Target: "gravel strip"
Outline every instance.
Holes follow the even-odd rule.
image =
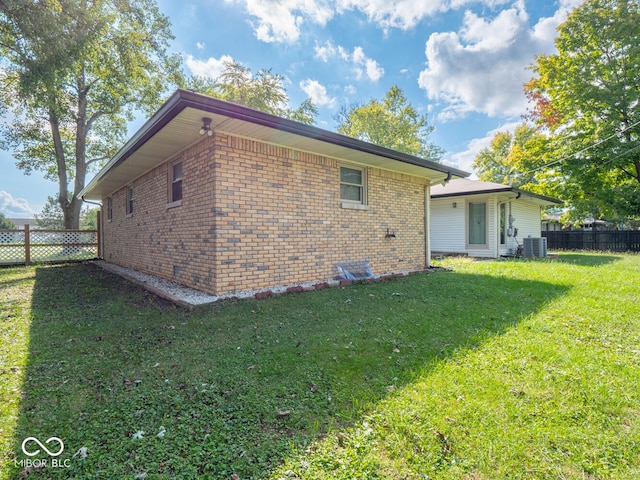
[[[182,286],[173,282],[128,268],[123,267],[101,260],[91,262],[101,267],[106,270],[118,275],[151,291],[157,295],[189,308],[218,301],[220,297],[214,296],[201,291]]]
[[[260,298],[255,294],[267,293],[267,295],[284,293],[289,291],[314,290],[321,286],[335,287],[341,284],[339,280],[331,280],[323,282],[307,282],[270,288],[245,291],[219,296],[210,295],[204,292],[180,285],[162,278],[110,263],[103,260],[96,260],[91,263],[120,276],[146,289],[159,296],[186,308],[191,309],[197,306],[209,304],[221,300],[233,298]],[[383,279],[397,275],[404,276],[414,272],[404,271],[393,274],[375,275],[371,280]]]

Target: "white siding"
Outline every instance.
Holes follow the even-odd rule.
[[[520,199],[514,199],[507,202],[507,227],[509,214],[514,218],[513,226],[517,231],[517,237],[507,237],[506,249],[504,246],[500,250],[501,255],[514,255],[518,246],[523,244],[523,239],[529,236],[534,237],[541,237],[541,217],[539,205]]]
[[[515,218],[514,226],[518,229],[518,235],[517,239],[521,245],[525,237],[541,237],[541,218],[540,207],[538,205],[520,200],[514,200],[512,207],[512,214]]]
[[[437,253],[454,253],[467,254],[474,257],[496,257],[503,255],[515,254],[518,245],[522,245],[524,237],[541,237],[541,217],[539,205],[529,202],[524,199],[515,199],[496,195],[476,196],[467,196],[432,199],[431,204],[431,251]],[[480,203],[485,202],[487,207],[487,243],[485,247],[469,245],[467,236],[468,224],[468,202]],[[517,238],[506,236],[506,245],[499,245],[500,237],[499,202],[506,202],[507,228],[509,224],[509,215],[514,217],[513,225],[518,231]],[[456,207],[452,207],[455,201]]]
[[[465,203],[464,199],[458,198],[444,198],[442,199],[432,199],[431,204],[431,248],[432,252],[450,253],[466,253],[466,247],[465,236],[466,228]],[[454,202],[456,203],[456,208],[452,207]]]

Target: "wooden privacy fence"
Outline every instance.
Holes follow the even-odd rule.
[[[32,263],[50,263],[92,259],[100,257],[100,241],[99,230],[31,230],[27,224],[23,230],[0,230],[0,265],[6,265],[21,264],[28,265]]]
[[[543,231],[542,236],[547,238],[547,248],[561,250],[590,250],[623,252],[640,252],[640,231],[631,230],[627,231],[583,231],[577,230],[575,231]]]

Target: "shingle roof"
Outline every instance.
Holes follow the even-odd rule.
[[[458,179],[454,179],[444,185],[436,185],[431,188],[431,198],[440,198],[487,194],[498,193],[511,193],[515,194],[519,197],[523,195],[551,204],[562,204],[560,200],[526,191],[507,185],[489,182],[485,182],[463,178]]]

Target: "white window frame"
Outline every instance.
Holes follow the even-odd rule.
[[[484,249],[489,248],[488,241],[489,235],[488,226],[489,222],[488,213],[488,202],[485,200],[478,200],[476,201],[471,201],[467,202],[466,211],[466,244],[468,249]],[[470,243],[471,231],[470,227],[471,217],[471,205],[484,205],[485,212],[484,219],[484,243]]]
[[[184,162],[182,157],[168,163],[168,203],[166,208],[171,208],[179,206],[182,204],[182,200],[184,197]],[[180,192],[181,190],[181,195],[180,199],[174,199],[173,192],[173,188],[174,184],[179,181],[181,183]],[[174,176],[174,167],[179,164],[181,164],[181,176],[178,180]]]
[[[110,195],[107,199],[106,217],[107,222],[111,222],[113,218],[113,200],[111,196]]]
[[[132,185],[128,185],[126,189],[125,217],[125,218],[133,217],[134,207],[134,190]]]
[[[357,165],[342,163],[344,164],[339,164],[339,173],[340,199],[342,208],[368,210],[367,193],[367,168]],[[342,198],[342,185],[355,186],[361,189],[361,196],[360,200],[346,199]],[[342,181],[342,169],[347,169],[359,171],[361,174],[361,183],[359,184],[350,183]]]
[[[507,245],[508,239],[507,231],[508,229],[508,219],[507,202],[502,202],[498,204],[498,226],[499,244],[503,247]],[[502,241],[504,238],[504,242]]]

